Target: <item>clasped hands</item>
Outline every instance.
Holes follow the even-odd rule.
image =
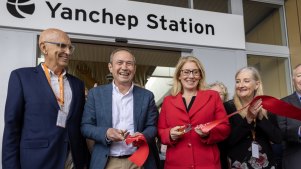
[[[263,113],[267,111],[264,108],[263,110],[262,101],[261,99],[257,100],[256,102],[249,106],[246,117],[248,123],[250,124],[257,118],[261,120],[262,120],[263,116],[264,116]]]
[[[187,131],[187,126],[185,125],[181,126],[176,126],[172,128],[171,127],[170,134],[170,138],[174,141],[175,141],[182,137]],[[208,133],[203,132],[201,128],[201,126],[197,126],[199,127],[195,127],[194,130],[195,132],[203,138],[208,136],[209,135],[209,131]]]
[[[130,135],[130,132],[126,130],[117,129],[113,128],[110,128],[108,129],[106,134],[107,138],[108,139],[114,142],[123,141],[129,136],[134,137],[139,135],[143,135],[143,134],[139,132],[135,132],[134,134]],[[142,141],[137,139],[137,141],[134,141],[132,144],[133,146],[138,147],[144,142]]]

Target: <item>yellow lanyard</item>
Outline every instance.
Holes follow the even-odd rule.
[[[60,95],[59,99],[55,94],[57,100],[62,108],[64,104],[64,84],[63,80],[63,76],[62,72],[59,76],[59,87]],[[50,78],[50,74],[46,65],[42,64],[43,68],[44,71],[49,84],[51,87],[53,91],[54,92],[53,88],[52,88]]]

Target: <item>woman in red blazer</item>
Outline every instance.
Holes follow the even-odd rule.
[[[205,72],[203,67],[199,60],[192,56],[180,58],[179,62],[178,62],[173,80],[173,85],[171,95],[166,97],[165,98],[162,105],[158,123],[158,131],[162,144],[167,145],[166,160],[164,165],[165,169],[184,169],[188,168],[201,169],[220,169],[219,151],[216,143],[217,143],[225,139],[230,134],[230,127],[228,121],[225,122],[218,125],[208,133],[204,133],[199,129],[195,129],[196,125],[204,124],[211,121],[225,117],[226,113],[222,102],[217,92],[210,90],[203,90],[205,87]],[[189,130],[189,126],[191,126],[191,130]]]

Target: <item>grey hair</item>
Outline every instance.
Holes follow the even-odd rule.
[[[136,62],[135,57],[131,51],[130,49],[126,48],[118,48],[113,51],[112,52],[110,56],[110,63],[112,63],[114,55],[118,52],[121,51],[125,51],[129,53],[133,56],[134,64]]]

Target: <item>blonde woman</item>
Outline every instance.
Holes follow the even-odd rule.
[[[216,143],[225,139],[228,135],[230,131],[230,127],[228,121],[218,125],[208,133],[205,133],[198,129],[194,129],[197,125],[202,124],[225,117],[226,113],[223,105],[218,93],[211,90],[204,90],[205,86],[205,73],[204,68],[198,59],[192,56],[180,58],[176,68],[173,80],[173,85],[171,95],[166,97],[163,102],[158,123],[158,132],[161,139],[162,143],[168,146],[166,154],[165,169],[186,169],[190,168],[199,169],[220,169],[219,151]]]
[[[277,123],[276,117],[262,108],[261,101],[257,101],[256,103],[243,110],[238,114],[233,116],[229,119],[232,130],[230,135],[227,141],[228,155],[232,169],[239,168],[258,169],[256,168],[265,169],[275,169],[276,167],[275,161],[272,153],[271,142],[276,143],[281,143],[281,133]],[[262,81],[258,72],[254,67],[246,67],[241,69],[236,73],[235,78],[236,81],[234,99],[225,103],[225,108],[228,114],[232,113],[248,105],[256,95],[263,95]]]
[[[228,101],[228,92],[227,88],[222,82],[216,81],[216,82],[209,84],[208,87],[210,90],[213,90],[218,92],[222,101],[224,102]]]

